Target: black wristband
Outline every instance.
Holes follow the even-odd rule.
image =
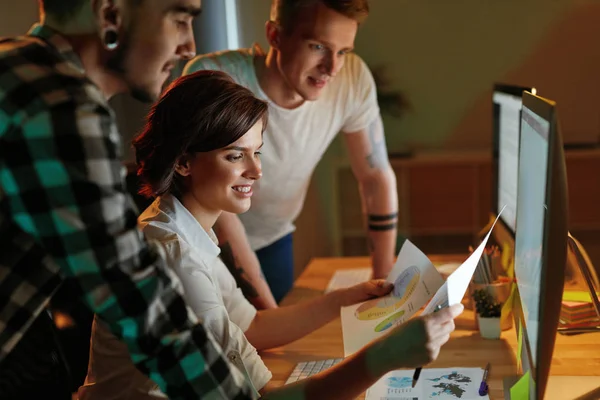
[[[384,225],[380,225],[368,224],[368,226],[369,230],[374,231],[382,231],[391,230],[396,228],[397,224],[396,222],[393,223]]]
[[[371,222],[383,222],[388,221],[394,219],[398,217],[398,213],[396,212],[391,214],[385,215],[368,215],[368,221]]]

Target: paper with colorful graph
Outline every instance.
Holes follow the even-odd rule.
[[[388,276],[387,281],[394,284],[392,294],[350,306],[341,308],[341,317],[344,347],[344,352],[346,357],[354,353],[371,341],[386,334],[388,329],[401,324],[412,316],[431,299],[422,314],[431,313],[437,306],[444,307],[460,303],[465,294],[486,244],[495,225],[504,208],[500,212],[487,234],[472,254],[445,281],[433,264],[424,253],[407,239],[401,249],[394,267]]]
[[[428,258],[413,244],[407,239],[402,247],[395,264],[386,281],[394,283],[394,289],[390,295],[371,300],[351,306],[342,308],[341,313],[345,356],[352,354],[372,340],[386,333],[388,329],[403,322],[415,314],[438,290],[445,281]]]

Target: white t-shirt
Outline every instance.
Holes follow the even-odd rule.
[[[350,133],[365,129],[379,114],[374,80],[366,64],[354,53],[347,54],[344,66],[323,90],[318,100],[305,102],[300,106],[291,110],[280,107],[268,99],[260,87],[255,72],[252,49],[221,52],[199,56],[190,61],[184,71],[184,75],[200,70],[220,70],[229,74],[238,83],[248,88],[258,97],[269,102],[269,122],[264,134],[264,146],[261,153],[263,176],[254,186],[254,193],[250,210],[239,216],[246,229],[251,248],[256,250],[269,245],[294,230],[293,223],[301,211],[313,170],[334,138],[340,131]]]
[[[139,218],[140,226],[148,239],[158,240],[163,247],[167,256],[167,264],[173,268],[183,284],[185,300],[223,349],[224,354],[250,379],[256,390],[260,390],[273,376],[256,351],[243,334],[249,327],[257,312],[254,306],[246,300],[230,272],[218,256],[220,251],[213,233],[208,234],[186,208],[173,196],[167,195],[159,197]],[[95,320],[93,326],[89,366],[85,384],[79,390],[79,400],[153,399],[164,398],[157,385],[137,370],[131,361],[126,346],[109,332],[108,328],[99,320]]]

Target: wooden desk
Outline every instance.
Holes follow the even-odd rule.
[[[484,367],[488,360],[492,365],[489,378],[490,396],[492,400],[503,399],[503,379],[516,374],[516,360],[517,336],[514,329],[503,331],[501,340],[486,340],[481,338],[475,327],[472,311],[466,310],[456,321],[457,327],[450,340],[443,348],[437,361],[427,366],[431,368],[458,367]],[[283,385],[297,362],[343,357],[343,344],[340,318],[337,319],[302,339],[288,345],[260,353],[266,364],[273,374],[273,384]],[[593,376],[600,375],[600,335],[595,333],[571,336],[557,335],[556,345],[550,375],[585,376]],[[370,265],[370,259],[363,257],[352,258],[322,258],[312,260],[295,284],[293,289],[284,300],[282,304],[292,304],[321,295],[336,269],[364,267]],[[429,256],[434,264],[456,261],[464,262],[465,256]]]

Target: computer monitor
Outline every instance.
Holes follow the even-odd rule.
[[[493,114],[492,118],[493,134],[493,171],[494,175],[492,188],[493,196],[492,212],[495,216],[506,205],[500,219],[505,228],[509,231],[509,235],[514,238],[516,221],[516,211],[519,147],[519,134],[521,119],[522,95],[525,90],[535,94],[535,89],[530,87],[501,84],[495,84],[492,96]]]
[[[560,313],[566,262],[568,227],[568,209],[566,171],[562,140],[556,117],[555,102],[524,92],[520,134],[515,247],[515,270],[520,308],[515,314],[523,327],[522,365],[524,373],[528,368],[531,372],[530,399],[543,399],[548,378]]]

